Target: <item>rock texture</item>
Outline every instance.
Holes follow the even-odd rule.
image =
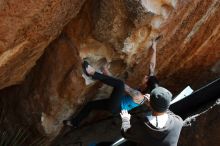
[[[169,84],[171,88],[178,85],[181,81],[181,84],[189,84],[196,88],[200,85],[205,83],[215,77],[219,77],[219,71],[217,71],[217,64],[220,59],[219,54],[220,56],[219,34],[220,26],[219,20],[220,16],[219,10],[220,2],[216,0],[210,1],[193,1],[193,3],[189,2],[180,2],[177,12],[170,16],[170,25],[165,25],[163,31],[165,37],[166,35],[166,41],[162,42],[161,47],[162,45],[159,55],[163,52],[163,54],[168,53],[169,58],[163,57],[159,58],[158,63],[160,64],[160,68],[158,70],[159,76],[163,74],[166,81],[165,82],[172,78],[172,80]],[[167,60],[166,63],[162,60]],[[193,78],[196,80],[189,80]],[[171,68],[175,66],[175,69]]]
[[[68,0],[54,0],[56,1],[46,0],[33,1],[25,0],[9,0],[11,1],[2,0],[0,3],[0,44],[0,89],[16,84],[24,80],[25,76],[35,64],[36,62],[43,53],[45,48],[49,45],[49,43],[53,40],[59,35],[63,28],[66,23],[77,14],[81,7],[84,1],[76,0],[72,1]]]
[[[201,0],[187,0],[183,1],[179,0],[117,0],[111,1],[101,0],[73,1],[68,0],[42,1],[11,0],[11,1],[0,1],[0,89],[1,87],[0,95],[1,103],[4,107],[9,109],[2,123],[11,130],[15,127],[26,125],[32,128],[31,132],[35,135],[41,134],[52,138],[57,135],[62,126],[62,121],[67,118],[89,100],[96,97],[97,92],[104,93],[104,89],[96,90],[102,85],[97,82],[90,83],[82,77],[81,62],[83,58],[87,58],[96,69],[99,69],[103,64],[107,62],[111,64],[111,72],[122,79],[126,80],[131,86],[136,87],[148,70],[151,40],[160,35],[163,35],[158,45],[157,56],[157,75],[160,80],[162,85],[168,88],[175,94],[189,84],[195,89],[208,82],[214,79],[220,75],[220,32],[220,2],[217,0],[211,0],[207,1]],[[12,121],[18,125],[11,125],[9,121]]]

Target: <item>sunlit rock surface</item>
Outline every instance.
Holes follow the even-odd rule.
[[[96,82],[89,82],[82,77],[81,60],[86,57],[97,70],[107,62],[111,65],[110,69],[113,74],[128,82],[133,87],[137,87],[144,75],[148,73],[151,40],[162,34],[162,37],[158,45],[156,72],[161,84],[169,89],[175,94],[180,91],[188,85],[195,89],[208,82],[209,82],[220,76],[220,1],[216,0],[211,0],[207,1],[201,0],[187,0],[183,1],[173,0],[116,0],[112,1],[100,0],[74,1],[67,0],[61,1],[22,1],[16,0],[12,1],[0,1],[0,87],[2,90],[0,94],[1,103],[4,107],[9,109],[7,115],[2,123],[7,127],[13,127],[9,121],[17,124],[16,126],[29,125],[32,129],[33,133],[39,133],[49,137],[53,137],[57,135],[62,126],[62,121],[67,118],[88,101],[95,98],[101,84]],[[99,90],[99,95],[107,96],[109,89]]]
[[[0,3],[0,68],[0,89],[16,84],[24,80],[25,76],[35,64],[36,62],[43,53],[45,49],[49,44],[53,40],[59,35],[63,28],[66,23],[77,14],[83,4],[84,0],[72,0],[74,1],[66,0],[40,0],[36,1],[22,0],[1,0]]]

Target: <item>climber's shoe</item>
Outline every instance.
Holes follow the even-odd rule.
[[[84,73],[88,76],[92,76],[87,72],[86,68],[90,65],[89,64],[88,62],[84,60],[82,64],[82,68]]]

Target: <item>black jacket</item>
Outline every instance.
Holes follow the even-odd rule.
[[[132,118],[131,121],[131,128],[129,128],[125,133],[122,129],[122,136],[128,140],[131,141],[138,143],[138,145],[143,146],[177,146],[177,144],[179,137],[183,124],[183,120],[178,116],[169,111],[168,114],[168,120],[165,127],[161,129],[158,129],[153,126],[148,122],[146,117],[141,116]]]

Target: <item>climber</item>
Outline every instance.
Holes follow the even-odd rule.
[[[183,122],[181,118],[170,111],[168,109],[172,98],[172,94],[166,89],[162,87],[155,87],[157,88],[153,89],[150,95],[150,100],[149,105],[148,112],[145,113],[141,115],[133,115],[131,119],[131,115],[126,111],[128,110],[122,110],[120,114],[122,119],[122,136],[128,140],[136,143],[141,146],[177,146],[178,141],[179,137],[183,124]]]
[[[84,71],[87,76],[91,76],[94,80],[99,80],[104,83],[108,85],[113,87],[113,90],[110,96],[110,98],[99,100],[92,101],[88,103],[87,104],[79,113],[75,118],[69,120],[65,120],[63,124],[67,125],[75,127],[75,128],[79,126],[80,122],[89,114],[91,110],[103,110],[108,111],[113,114],[119,114],[122,108],[123,109],[130,110],[142,104],[149,98],[149,94],[143,95],[142,95],[140,91],[132,89],[122,81],[120,80],[107,75],[96,72],[94,68],[89,65],[87,61],[84,61],[83,65],[83,69]],[[125,90],[130,96],[124,96],[124,95]]]
[[[159,39],[160,41],[161,37],[162,36],[159,36],[152,41],[152,45],[150,50],[152,54],[152,56],[150,60],[149,69],[148,75],[145,75],[140,85],[139,86],[139,90],[143,93],[149,93],[155,88],[159,86],[159,82],[155,75],[156,59],[156,46]]]
[[[140,91],[134,89],[125,84],[120,80],[113,77],[111,77],[111,73],[108,71],[108,67],[104,65],[103,69],[102,74],[95,71],[95,69],[89,65],[87,61],[84,61],[83,66],[83,70],[86,75],[91,77],[95,80],[99,80],[108,85],[113,87],[113,90],[110,96],[110,98],[106,99],[92,101],[87,104],[79,113],[75,118],[67,119],[69,120],[64,120],[64,125],[75,127],[75,128],[79,126],[82,120],[86,117],[87,117],[91,110],[95,109],[98,110],[103,110],[108,111],[113,114],[119,114],[121,110],[126,110],[130,111],[132,109],[141,105],[146,101],[149,100],[149,92],[143,95]],[[150,91],[157,86],[158,86],[158,82],[155,76],[153,76],[154,74],[155,65],[156,61],[156,41],[158,40],[153,40],[152,45],[153,54],[151,60],[150,65],[149,78],[145,77],[141,86],[141,90],[145,91],[147,90],[143,88],[150,88],[149,91]],[[127,96],[123,95],[125,91],[129,95]]]

